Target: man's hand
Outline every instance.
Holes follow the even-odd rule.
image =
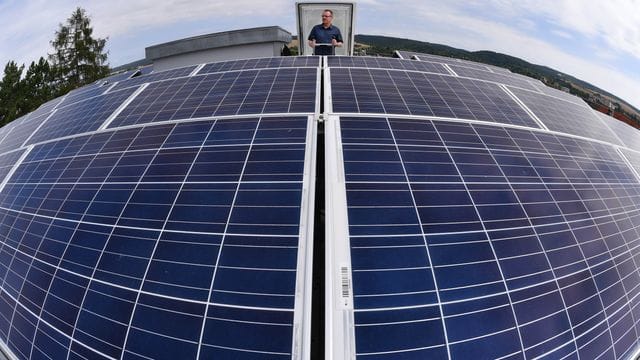
[[[332,45],[337,47],[341,47],[343,43],[342,42],[338,42],[335,38],[333,38],[331,44],[332,42]]]
[[[311,40],[308,40],[308,44],[311,48],[315,48],[315,39]]]

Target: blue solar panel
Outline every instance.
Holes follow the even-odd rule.
[[[128,106],[115,119],[109,127],[114,127],[178,119],[268,113],[314,113],[316,109],[317,68],[287,68],[278,69],[237,71],[190,77],[152,83]]]
[[[581,98],[564,91],[563,91],[547,86],[542,85],[538,87],[542,92],[548,95],[563,99],[567,101],[583,107],[589,107],[589,105]]]
[[[597,112],[595,112],[598,116],[611,130],[622,143],[625,146],[636,151],[640,151],[640,130],[637,129],[627,124],[622,121],[607,115]]]
[[[85,99],[103,94],[107,91],[110,85],[130,78],[139,70],[129,70],[100,79],[86,86],[70,91],[68,94],[61,98],[61,106],[65,106]]]
[[[18,161],[24,152],[23,148],[18,150],[0,155],[0,185],[3,182],[14,166]]]
[[[176,78],[179,77],[184,77],[189,75],[195,70],[197,66],[189,66],[158,72],[154,72],[147,74],[145,74],[146,71],[143,72],[143,75],[121,81],[116,84],[111,91],[112,92],[131,87],[136,87],[144,83],[149,82],[153,82]],[[150,67],[146,67],[142,69],[147,69]]]
[[[637,343],[638,277],[635,256],[640,241],[634,231],[640,226],[640,185],[614,148],[597,143],[534,131],[491,126],[412,119],[360,118],[342,118],[340,122],[348,215],[348,226],[353,287],[356,358],[471,358],[480,355],[490,358],[534,358],[540,356],[555,358],[615,358],[629,353]]]
[[[534,120],[496,84],[463,78],[426,73],[415,73],[403,71],[353,68],[331,68],[331,88],[333,111],[337,113],[372,113],[417,115],[469,119],[537,127]]]
[[[15,172],[0,195],[0,218],[5,231],[0,231],[4,303],[0,303],[0,333],[15,353],[24,358],[41,354],[76,357],[194,357],[199,352],[201,357],[273,357],[289,358],[293,357],[294,319],[296,292],[303,176],[306,150],[308,121],[306,117],[276,117],[176,123],[101,132],[36,145]]]
[[[442,56],[405,51],[398,51],[404,59],[410,59],[414,58],[420,61],[441,63],[451,65],[459,65],[467,67],[467,68],[485,71],[489,69],[501,69],[490,65],[481,64],[454,58]]]
[[[21,147],[23,144],[33,133],[37,129],[50,113],[45,113],[39,116],[36,116],[32,113],[31,113],[13,121],[0,129],[0,153],[7,152]]]
[[[624,155],[627,160],[628,160],[632,167],[640,177],[640,153],[639,153],[635,151],[631,151],[624,149],[620,150]]]
[[[129,70],[121,72],[117,74],[112,75],[106,78],[99,80],[105,83],[112,83],[128,79],[132,77],[140,71],[136,69],[134,70]]]
[[[102,95],[107,89],[107,87],[102,86],[102,83],[96,83],[79,89],[74,91],[69,92],[63,99],[58,107],[62,107],[100,95]]]
[[[261,58],[241,60],[237,60],[218,62],[206,64],[202,69],[198,71],[199,75],[221,72],[245,70],[293,67],[293,68],[308,67],[318,68],[320,65],[320,57],[314,56],[307,56],[303,57],[287,57],[265,58]]]
[[[34,111],[11,122],[0,129],[0,154],[9,151],[16,149],[22,146],[25,142],[38,128],[46,118],[50,115],[54,108],[58,106],[62,100],[62,98],[57,98],[42,105]]]
[[[491,81],[499,83],[518,87],[524,89],[535,91],[537,91],[537,88],[531,84],[530,79],[526,78],[526,77],[514,74],[497,73],[488,71],[472,69],[463,66],[455,65],[450,65],[450,67],[456,74],[460,76]]]
[[[97,130],[107,119],[135,90],[135,88],[130,88],[121,91],[113,92],[103,95],[89,98],[82,101],[58,108],[38,129],[28,140],[26,144],[32,144],[61,137],[79,134],[86,132]]]
[[[561,98],[554,97],[515,88],[510,89],[550,130],[552,130],[609,142],[618,145],[623,145],[615,135],[589,107],[562,100]]]
[[[328,63],[329,67],[351,67],[374,68],[391,69],[410,70],[443,74],[450,74],[441,64],[428,62],[405,60],[391,58],[375,57],[355,57],[333,56],[328,58]]]

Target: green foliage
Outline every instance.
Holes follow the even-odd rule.
[[[0,127],[36,109],[44,103],[73,89],[93,82],[108,75],[110,70],[106,63],[108,54],[104,51],[106,39],[92,38],[93,30],[90,25],[90,19],[82,8],[77,8],[65,24],[61,24],[51,44],[54,48],[55,53],[49,55],[52,64],[42,57],[36,62],[32,62],[23,77],[24,65],[18,66],[13,60],[7,63],[4,70],[4,75],[0,84]]]
[[[42,104],[55,97],[56,93],[56,90],[54,86],[55,80],[54,74],[48,61],[42,57],[41,57],[38,62],[32,62],[27,71],[23,81],[24,87],[28,92],[25,96],[22,109],[25,114],[36,109]]]
[[[90,20],[84,9],[78,7],[67,20],[66,24],[60,24],[51,43],[55,53],[48,55],[55,71],[59,89],[63,93],[75,88],[91,83],[109,74],[109,68],[107,64],[108,53],[104,51],[107,39],[94,38]]]
[[[21,80],[22,72],[25,66],[19,66],[13,61],[11,61],[6,64],[3,77],[0,83],[0,124],[3,125],[19,117],[23,113],[22,108],[24,103],[25,89]]]

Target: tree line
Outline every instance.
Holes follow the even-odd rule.
[[[13,59],[5,65],[4,72],[0,85],[0,127],[36,109],[45,102],[65,94],[71,90],[91,83],[108,75],[110,71],[107,61],[108,53],[104,50],[107,39],[94,38],[90,18],[84,9],[78,7],[64,23],[59,24],[59,27],[50,43],[53,49],[53,53],[32,62],[26,70],[24,65],[18,65]]]

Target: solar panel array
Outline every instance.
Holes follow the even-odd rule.
[[[93,86],[78,90],[1,130],[0,180],[0,338],[18,359],[202,358],[269,359],[301,358],[307,312],[305,282],[311,260],[305,261],[312,240],[308,230],[312,190],[315,132],[312,115],[317,112],[319,57],[278,69],[238,70],[191,76],[195,66],[122,80],[114,86]]]
[[[327,358],[387,359],[548,358],[566,359],[627,358],[637,351],[640,332],[640,159],[637,134],[611,119],[599,117],[578,100],[540,88],[538,83],[493,67],[434,56],[417,56],[420,60],[340,57],[266,58],[219,62],[136,76],[117,75],[67,95],[0,129],[0,341],[18,359],[156,359],[304,359],[310,357],[311,304],[311,269],[313,248],[314,203],[317,118],[322,110],[326,128],[325,169],[326,209],[326,324]]]
[[[344,193],[341,209],[327,210],[327,232],[345,240],[330,242],[327,278],[331,280],[333,303],[328,305],[335,344],[330,355],[339,359],[353,349],[356,359],[466,359],[470,358],[531,359],[539,358],[568,359],[628,358],[637,353],[640,330],[640,181],[640,155],[624,146],[636,147],[634,131],[619,137],[621,124],[607,124],[579,100],[540,91],[535,82],[516,76],[455,64],[453,60],[442,61],[454,72],[448,75],[386,70],[376,65],[364,70],[359,63],[329,60],[331,115],[334,124],[328,127],[327,138],[336,140],[327,149],[328,166],[341,167],[326,180],[338,188],[329,193]],[[498,106],[486,106],[485,98],[500,98]],[[438,56],[418,57],[428,63],[437,63]],[[464,116],[458,109],[473,110]]]

